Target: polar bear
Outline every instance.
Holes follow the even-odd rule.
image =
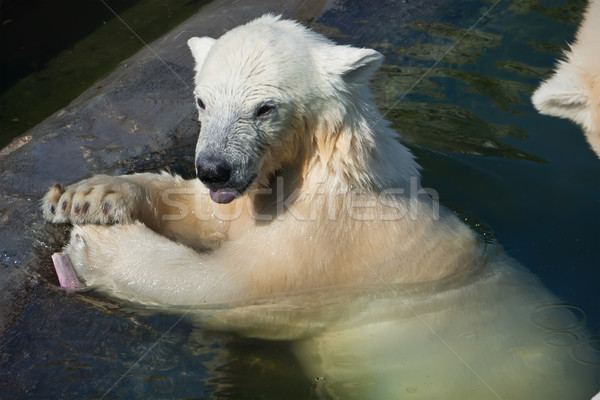
[[[210,328],[232,330],[248,336],[290,341],[309,378],[318,376],[319,397],[349,399],[432,399],[533,399],[590,398],[597,388],[598,365],[585,358],[592,353],[581,321],[566,307],[561,307],[536,278],[483,242],[453,214],[439,206],[435,192],[421,188],[417,160],[397,138],[372,101],[367,83],[383,59],[376,50],[338,45],[296,23],[268,15],[234,29],[219,38],[191,38],[188,43],[195,61],[195,99],[201,124],[195,161],[198,179],[186,180],[166,173],[119,176],[96,176],[65,188],[55,184],[44,197],[42,207],[47,221],[76,223],[63,254],[55,257],[65,287],[78,291],[82,284],[117,298],[149,306],[184,311]]]
[[[591,0],[577,35],[575,42],[565,56],[566,60],[559,62],[555,73],[550,79],[542,83],[531,98],[537,110],[543,114],[570,119],[581,126],[593,151],[600,157],[600,0]]]

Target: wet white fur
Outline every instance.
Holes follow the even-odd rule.
[[[201,182],[164,174],[139,174],[119,177],[99,176],[65,189],[51,188],[44,201],[44,214],[49,220],[88,223],[123,222],[115,225],[81,225],[74,227],[70,244],[65,249],[81,279],[88,285],[120,299],[166,308],[185,305],[206,326],[264,338],[296,340],[295,349],[309,376],[326,378],[318,384],[324,398],[425,399],[551,399],[580,398],[593,392],[596,369],[579,364],[571,354],[577,343],[558,346],[547,344],[565,332],[584,343],[586,334],[568,310],[553,305],[554,299],[536,279],[507,259],[484,250],[474,233],[453,215],[442,209],[438,218],[434,204],[418,185],[419,167],[373,104],[367,84],[382,58],[375,50],[339,46],[295,23],[267,16],[228,32],[218,40],[192,38],[189,43],[196,62],[195,95],[202,98],[207,110],[199,110],[202,127],[197,148],[201,152],[209,142],[219,147],[224,143],[206,132],[226,135],[239,131],[241,136],[227,138],[237,145],[221,149],[226,156],[244,162],[258,174],[251,190],[262,190],[263,195],[245,195],[229,204],[213,204]],[[278,114],[262,126],[259,137],[238,121],[250,118],[257,105],[266,100],[278,101]],[[90,203],[88,214],[75,213],[76,203]],[[101,205],[107,201],[112,205],[106,214]]]

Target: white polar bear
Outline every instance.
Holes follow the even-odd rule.
[[[338,45],[296,23],[266,15],[216,39],[192,38],[188,42],[196,63],[195,92],[201,128],[196,149],[197,181],[162,173],[112,177],[97,176],[63,189],[59,184],[49,190],[43,201],[44,216],[52,222],[76,222],[65,256],[55,257],[60,267],[71,267],[84,284],[120,299],[163,308],[189,310],[208,327],[234,330],[250,336],[291,340],[308,376],[319,378],[322,395],[329,398],[418,399],[542,399],[589,398],[597,388],[597,366],[578,362],[588,354],[584,328],[569,310],[559,306],[537,280],[510,261],[487,250],[472,231],[433,200],[419,185],[419,168],[409,150],[400,143],[371,100],[368,81],[383,59],[377,51]],[[77,279],[66,273],[64,283],[77,290]]]
[[[600,157],[600,0],[591,0],[589,4],[575,42],[566,54],[566,60],[559,63],[553,76],[539,87],[532,97],[533,104],[540,113],[570,119],[580,125],[585,132],[586,137],[594,152]]]

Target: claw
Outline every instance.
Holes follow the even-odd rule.
[[[89,210],[90,206],[90,203],[88,202],[86,202],[83,207],[82,212],[83,214],[87,214]]]
[[[62,211],[65,212],[68,204],[68,201],[64,200],[66,201],[63,201],[61,208]]]
[[[56,183],[53,188],[61,194],[62,194],[66,191],[65,190],[60,184]]]

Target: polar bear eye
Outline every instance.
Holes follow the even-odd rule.
[[[257,110],[256,113],[256,117],[265,117],[272,114],[273,113],[277,110],[277,107],[273,104],[269,103],[261,105]]]
[[[203,110],[205,109],[205,105],[201,99],[199,98],[197,98],[197,103],[199,108]]]

